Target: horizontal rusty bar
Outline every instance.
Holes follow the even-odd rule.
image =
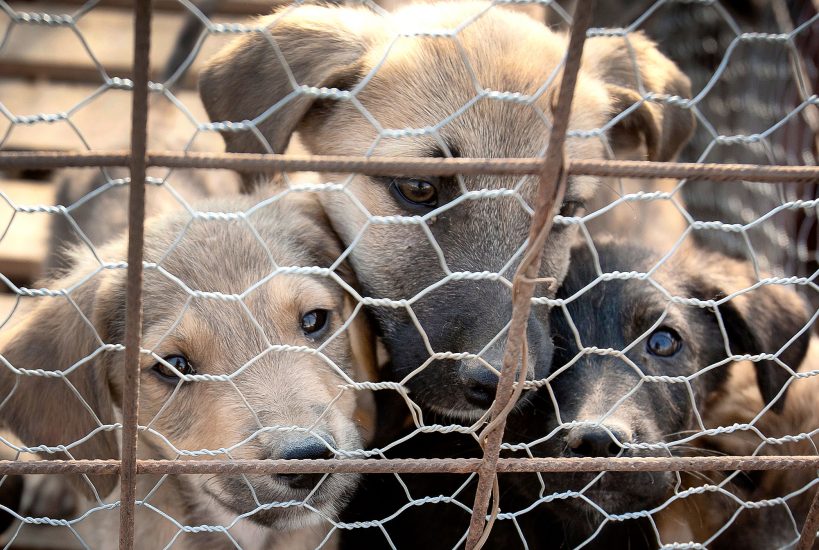
[[[570,161],[568,170],[570,175],[583,175],[607,177],[693,179],[706,179],[723,182],[738,181],[749,181],[765,183],[815,183],[819,182],[819,166],[784,166],[776,165],[770,166],[746,164],[693,163],[612,160],[592,160]]]
[[[544,160],[533,158],[499,158],[485,159],[463,158],[419,158],[271,155],[230,153],[206,153],[152,152],[148,151],[148,165],[177,168],[227,169],[244,171],[291,172],[307,171],[353,173],[372,175],[472,175],[479,174],[512,175],[540,174]],[[655,178],[690,178],[729,181],[739,180],[772,183],[819,181],[819,166],[767,166],[743,164],[687,163],[605,160],[569,160],[567,171],[571,175],[588,175],[610,177]],[[0,151],[0,168],[44,168],[110,166],[127,166],[131,156],[126,152],[74,152]]]
[[[323,473],[356,473],[373,474],[396,473],[471,473],[477,471],[482,459],[355,459],[335,460],[137,460],[137,474],[191,474],[198,473],[221,474]],[[706,456],[702,457],[624,457],[602,458],[500,458],[497,471],[505,473],[544,472],[657,471],[701,471],[819,469],[819,456]],[[38,460],[34,461],[0,461],[0,475],[45,474],[119,474],[120,462],[115,460]]]
[[[0,465],[0,475],[52,474],[76,474],[81,473],[106,475],[104,474],[118,475],[120,471],[120,460],[33,460],[19,461],[1,460]]]

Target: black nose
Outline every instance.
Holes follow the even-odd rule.
[[[570,429],[567,439],[569,449],[572,455],[582,457],[598,457],[602,458],[616,456],[624,449],[620,444],[629,443],[631,439],[630,435],[623,429],[613,426],[580,426]]]
[[[335,448],[335,442],[332,437],[327,434],[320,434],[326,445],[315,436],[305,433],[303,437],[291,439],[284,445],[278,458],[292,460],[325,459],[333,458],[334,454],[331,448]],[[282,482],[296,489],[312,489],[325,474],[280,474],[276,477]]]
[[[494,372],[482,364],[473,364],[463,363],[459,372],[459,376],[464,386],[464,394],[468,402],[474,406],[479,408],[486,409],[490,407],[495,397],[499,378]]]

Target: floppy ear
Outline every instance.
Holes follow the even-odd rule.
[[[606,36],[589,38],[584,48],[583,68],[601,79],[606,85],[612,104],[612,119],[643,100],[644,94],[649,92],[691,98],[691,83],[673,62],[660,53],[655,44],[640,31],[623,37]],[[634,151],[644,144],[648,159],[654,161],[668,161],[674,159],[693,133],[695,125],[694,114],[689,110],[663,102],[645,101],[626,115],[611,129],[609,139],[616,154],[626,154]]]
[[[375,345],[375,337],[371,328],[370,320],[366,308],[360,308],[347,329],[352,355],[354,379],[358,382],[368,381],[373,382],[380,382]],[[371,439],[374,435],[378,426],[377,411],[374,392],[367,390],[356,390],[356,408],[355,415],[357,424],[361,427],[361,434],[367,444],[372,443]],[[355,310],[356,303],[349,295],[345,295],[344,314],[345,319],[350,318]]]
[[[212,59],[201,73],[199,83],[201,98],[211,120],[215,122],[254,120],[276,106],[275,110],[258,121],[257,127],[275,153],[283,153],[293,133],[314,102],[316,97],[296,93],[299,86],[335,87],[342,82],[350,83],[359,73],[359,61],[384,22],[369,10],[327,6],[302,6],[281,11],[257,20],[257,27],[267,29],[245,35],[230,44]],[[252,130],[222,132],[229,152],[264,153],[268,151]]]
[[[797,371],[806,354],[810,340],[810,330],[806,330],[785,348],[788,343],[809,321],[804,301],[792,290],[779,285],[766,285],[737,296],[717,306],[729,341],[731,353],[740,355],[781,352],[777,358],[792,369]],[[754,364],[758,387],[765,403],[772,402],[790,377],[789,372],[775,361],[759,361]],[[749,278],[747,284],[731,285],[727,288],[715,288],[709,281],[701,291],[703,299],[719,299],[734,291],[734,286],[750,287],[752,283]],[[772,410],[782,411],[786,396],[784,395],[772,404]]]
[[[373,321],[366,307],[361,307],[358,311],[348,328],[348,333],[353,356],[355,380],[360,381],[371,381],[376,382],[381,380],[376,350],[376,339],[373,329]],[[354,271],[349,262],[345,260],[338,265],[335,272],[344,282],[357,291],[361,289]],[[358,304],[351,294],[345,291],[344,300],[344,318],[348,319],[352,316]],[[339,254],[342,249],[340,239],[334,234],[335,238],[338,242]],[[330,227],[329,220],[326,220],[327,227]]]
[[[99,459],[117,459],[119,454],[115,431],[98,429],[116,422],[108,378],[108,364],[113,353],[101,350],[102,343],[108,343],[106,318],[111,310],[108,305],[99,303],[98,295],[106,291],[113,274],[104,270],[75,288],[66,296],[36,298],[39,302],[18,324],[3,333],[0,343],[0,421],[6,425],[28,446],[67,446],[67,453],[43,454],[50,458]],[[116,476],[92,476],[93,483],[101,496],[109,494],[118,482]],[[81,281],[81,276],[71,276],[52,284],[49,288],[67,288]],[[89,496],[94,497],[87,483],[80,476],[72,477],[77,486]],[[12,370],[41,371],[45,377],[16,373]],[[52,374],[70,369],[70,373],[58,377]]]
[[[344,289],[343,319],[353,319],[346,329],[350,347],[354,380],[377,382],[381,380],[376,349],[376,338],[372,329],[373,323],[367,309],[363,307],[355,311],[358,304],[352,295]],[[318,258],[324,257],[324,265],[331,265],[336,262],[344,249],[343,244],[338,236],[331,228],[330,222],[315,195],[311,193],[309,202],[301,201],[302,208],[309,209],[311,219],[321,227],[328,228],[323,233],[321,238],[307,246],[315,247],[311,255]],[[376,399],[371,390],[356,390],[356,420],[359,425],[366,444],[370,444],[378,426],[376,414]],[[361,291],[354,269],[347,260],[339,263],[335,270],[336,275],[354,290]]]

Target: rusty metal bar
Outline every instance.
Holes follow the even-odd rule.
[[[795,550],[811,550],[814,546],[816,539],[817,530],[819,529],[819,491],[817,491],[813,499],[802,529],[798,543]]]
[[[128,214],[128,262],[127,281],[123,407],[123,422],[120,480],[120,509],[119,550],[131,550],[134,546],[135,518],[135,503],[137,475],[138,404],[139,394],[140,350],[142,331],[142,303],[145,191],[148,111],[149,57],[151,33],[151,0],[137,0],[134,6],[134,84],[132,102],[129,205]]]
[[[507,415],[519,396],[523,384],[518,384],[518,391],[514,391],[514,383],[519,374],[524,378],[527,367],[525,362],[528,318],[531,310],[531,300],[541,268],[544,243],[551,230],[555,207],[562,202],[566,185],[564,144],[569,123],[570,110],[584,45],[593,9],[593,0],[576,2],[570,33],[569,42],[545,157],[535,200],[535,210],[530,229],[527,248],[513,279],[512,315],[495,399],[490,410],[491,420],[479,436],[485,453],[478,473],[479,478],[466,543],[466,550],[477,550],[482,547],[494,523],[498,510],[499,491],[497,481],[497,467]],[[493,510],[488,524],[486,518],[491,494],[493,502]]]
[[[178,475],[199,473],[220,474],[327,473],[355,473],[372,474],[395,473],[407,474],[418,473],[472,473],[477,471],[483,460],[479,458],[467,459],[381,459],[309,460],[136,460],[137,475]],[[819,456],[702,456],[688,457],[535,458],[500,458],[497,463],[497,471],[503,473],[549,472],[554,473],[614,471],[618,472],[661,471],[695,472],[700,471],[753,471],[819,469]],[[0,475],[51,474],[74,474],[115,475],[120,472],[120,460],[37,460],[33,461],[0,461]]]
[[[471,175],[480,174],[511,175],[542,174],[545,164],[544,159],[530,158],[494,158],[488,159],[458,158],[454,159],[285,155],[268,155],[237,153],[207,153],[157,152],[147,153],[148,166],[177,168],[228,169],[247,171],[288,172],[306,171],[356,173],[371,175]],[[716,181],[734,181],[738,180],[771,183],[797,182],[814,183],[819,180],[819,166],[768,166],[744,164],[688,163],[606,160],[567,160],[566,170],[569,175],[587,175],[604,177],[659,178],[706,178]],[[53,169],[58,168],[129,166],[130,153],[121,151],[107,152],[0,151],[0,169],[23,168]]]

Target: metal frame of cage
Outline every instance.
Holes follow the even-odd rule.
[[[550,214],[563,192],[568,175],[650,178],[707,177],[716,182],[753,181],[772,183],[805,183],[819,181],[819,166],[769,166],[704,163],[659,163],[643,161],[572,161],[564,157],[563,148],[575,82],[593,8],[591,0],[578,0],[570,32],[570,39],[546,158],[512,159],[433,159],[151,152],[146,150],[149,83],[149,58],[152,0],[136,0],[134,7],[134,45],[130,152],[104,153],[0,152],[0,168],[44,168],[129,166],[131,174],[128,214],[127,320],[125,342],[125,388],[123,398],[122,449],[121,460],[76,460],[0,461],[0,476],[28,474],[101,474],[121,476],[119,547],[124,550],[134,548],[135,494],[137,475],[208,473],[220,474],[303,473],[478,473],[479,479],[465,548],[480,548],[497,514],[497,472],[695,471],[819,469],[818,456],[748,456],[565,458],[499,458],[506,417],[524,387],[514,379],[526,335],[526,326],[542,244],[553,225]],[[226,460],[137,460],[139,363],[142,316],[143,249],[145,206],[145,174],[148,166],[175,168],[212,168],[275,171],[331,171],[376,175],[429,175],[510,174],[539,176],[538,197],[525,256],[513,280],[513,310],[496,397],[489,422],[480,434],[484,458],[466,459]],[[812,503],[796,549],[812,549],[819,527],[819,492]],[[20,295],[39,296],[37,289],[15,288]]]

